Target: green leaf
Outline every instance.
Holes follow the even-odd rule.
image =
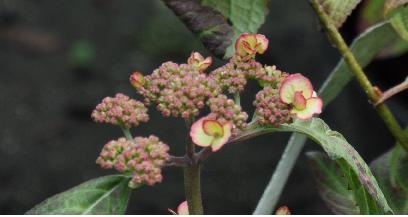
[[[393,12],[393,10],[408,3],[408,0],[385,0],[384,9],[383,7],[384,15],[388,15],[391,12]]]
[[[258,133],[258,134],[270,132],[297,132],[305,135],[320,145],[332,160],[344,160],[350,167],[353,172],[356,173],[358,180],[375,200],[384,213],[391,213],[393,212],[389,206],[385,197],[378,185],[376,180],[365,162],[355,149],[351,146],[341,134],[330,129],[324,121],[318,118],[314,118],[305,121],[297,120],[290,124],[282,124],[280,128],[268,127],[257,127],[253,129],[254,133]]]
[[[359,16],[357,26],[357,28],[363,30],[370,26],[371,26],[383,20],[384,17],[383,12],[384,4],[385,0],[376,0],[374,1],[363,1],[361,11],[358,16]]]
[[[387,16],[391,24],[395,30],[400,36],[403,39],[408,42],[408,4],[404,4],[406,5],[401,6],[394,10],[390,14],[392,15],[388,16]]]
[[[307,156],[310,162],[314,177],[316,181],[319,194],[331,211],[336,214],[350,215],[365,214],[384,214],[379,208],[374,200],[360,183],[355,172],[351,168],[344,160],[332,161],[325,154],[318,152],[308,152]]]
[[[332,20],[334,24],[337,28],[341,27],[347,18],[352,12],[355,7],[359,4],[361,0],[318,0],[317,2],[319,3],[325,12]]]
[[[90,180],[80,185],[58,194],[51,197],[37,205],[26,213],[27,214],[35,215],[69,214],[75,215],[82,214],[100,214],[102,215],[113,214],[117,215],[125,213],[131,189],[128,186],[129,178],[121,175],[111,175]]]
[[[225,58],[232,57],[234,50],[234,43],[239,34],[247,32],[250,33],[257,33],[259,28],[265,21],[265,17],[268,11],[267,6],[268,0],[208,0],[201,0],[203,5],[210,6],[216,9],[224,15],[227,19],[231,21],[234,34],[231,39],[231,44],[226,51]]]
[[[367,66],[377,55],[382,50],[387,46],[398,43],[403,43],[400,45],[408,45],[408,42],[402,41],[392,28],[389,22],[382,22],[368,29],[357,37],[351,44],[350,49],[362,67]],[[325,105],[329,104],[332,100],[336,98],[337,96],[352,79],[353,75],[343,57],[325,81],[319,91]]]
[[[374,175],[377,179],[390,205],[396,214],[403,215],[408,215],[408,154],[404,151],[400,145],[396,145],[394,148],[387,152],[371,163],[370,167],[371,167]]]

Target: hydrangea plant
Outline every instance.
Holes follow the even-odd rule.
[[[380,167],[391,160],[397,161],[407,156],[399,154],[403,148],[408,150],[408,141],[392,114],[383,102],[394,94],[406,89],[406,81],[384,93],[371,85],[353,54],[360,50],[349,50],[337,29],[360,1],[352,0],[341,5],[327,0],[312,0],[312,5],[331,39],[339,49],[344,58],[320,91],[315,90],[310,79],[300,73],[290,73],[280,70],[274,65],[264,65],[256,60],[256,56],[265,53],[269,46],[268,38],[261,34],[240,32],[235,26],[245,26],[241,19],[212,10],[193,1],[163,0],[193,32],[212,30],[201,35],[205,45],[217,55],[223,49],[228,60],[224,65],[216,68],[212,66],[212,58],[193,51],[184,63],[164,62],[150,74],[135,71],[130,75],[129,80],[135,91],[143,100],[139,101],[121,93],[105,98],[96,106],[91,116],[94,122],[120,126],[125,136],[106,142],[95,162],[103,169],[115,169],[119,174],[94,179],[47,200],[30,210],[29,214],[121,214],[125,212],[130,190],[145,186],[154,186],[167,178],[162,176],[162,170],[170,166],[182,167],[184,173],[185,201],[179,204],[176,211],[168,209],[170,213],[183,215],[204,213],[201,197],[200,168],[210,155],[222,150],[225,145],[247,140],[262,134],[278,132],[297,132],[291,138],[273,176],[253,214],[290,214],[291,210],[286,205],[274,210],[285,182],[305,140],[300,134],[306,135],[322,147],[326,153],[308,153],[319,188],[319,193],[324,194],[324,199],[327,204],[341,203],[331,208],[337,214],[381,214],[404,213],[387,190],[384,194],[380,186],[389,185],[387,178],[390,172]],[[317,116],[322,112],[323,106],[332,100],[326,91],[341,70],[345,70],[346,63],[350,68],[390,130],[401,145],[374,162],[374,175],[362,158],[340,133],[332,130]],[[171,117],[184,119],[189,133],[185,156],[174,156],[171,152],[175,144],[167,144],[154,135],[148,137],[132,136],[132,129],[149,120],[148,109],[156,108],[164,118]],[[254,113],[249,115],[240,105],[240,94],[245,91],[248,80],[255,80],[260,88],[253,101]],[[399,34],[406,34],[400,25],[407,11],[396,10],[395,14],[388,19]],[[403,1],[389,1],[386,5],[388,10],[406,5]],[[190,21],[202,15],[217,24],[216,28],[207,26],[212,22]],[[231,36],[235,40],[231,47],[226,48],[224,42],[217,39]],[[203,1],[217,9],[217,1]],[[394,168],[394,177],[400,173],[399,168]],[[331,93],[337,94],[340,90],[331,89]],[[224,15],[235,25],[231,27]],[[224,26],[223,32],[219,32],[218,26]],[[259,6],[255,0],[254,7]],[[218,7],[222,12],[224,8]]]

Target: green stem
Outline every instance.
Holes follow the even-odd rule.
[[[352,71],[360,85],[364,90],[371,102],[376,103],[379,98],[374,88],[361,67],[358,62],[338,31],[336,27],[333,23],[330,17],[325,13],[323,9],[320,5],[317,0],[311,0],[312,6],[316,12],[321,22],[326,29],[329,37],[338,49],[344,58],[350,69]],[[379,104],[376,108],[377,112],[382,119],[389,130],[403,148],[408,152],[408,138],[405,134],[388,107],[384,104]]]
[[[184,178],[185,194],[188,205],[189,213],[191,215],[202,215],[203,213],[203,209],[201,196],[200,177],[200,165],[198,164],[194,164],[189,166],[184,167]]]
[[[184,167],[183,171],[184,173],[184,180],[185,196],[188,204],[189,214],[192,215],[203,215],[203,209],[201,196],[200,175],[200,162],[196,158],[195,147],[190,138],[188,137],[186,145],[186,155],[190,160],[191,164]],[[187,120],[186,123],[187,129],[190,130],[191,124],[194,120]]]
[[[131,130],[125,127],[121,126],[122,131],[125,136],[128,140],[133,140],[133,137],[130,131]]]
[[[240,104],[240,94],[239,93],[235,93],[234,98],[235,104],[240,106],[241,102]]]
[[[272,177],[256,207],[255,211],[252,213],[255,215],[268,215],[272,213],[275,209],[277,203],[289,176],[300,153],[304,146],[306,140],[306,136],[297,133],[293,133],[274,172]]]

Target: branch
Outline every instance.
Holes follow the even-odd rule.
[[[403,91],[408,89],[408,76],[403,82],[389,89],[381,94],[381,96],[375,104],[376,106],[382,103],[396,94]]]
[[[166,162],[165,166],[169,166],[182,167],[190,165],[192,165],[192,161],[186,156],[179,157],[177,156],[170,156],[168,160]]]
[[[377,102],[379,99],[379,97],[371,83],[365,74],[362,68],[359,64],[340,34],[330,18],[324,11],[322,7],[316,0],[311,0],[312,6],[316,12],[321,22],[327,31],[329,37],[343,56],[349,67],[355,76],[360,85],[364,90],[371,102]],[[379,115],[383,120],[385,124],[389,130],[403,148],[408,152],[408,138],[405,134],[388,107],[384,104],[381,103],[377,105],[376,110]]]

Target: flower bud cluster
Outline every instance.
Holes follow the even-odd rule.
[[[189,64],[183,64],[179,65],[171,62],[164,63],[150,75],[144,77],[144,86],[138,89],[139,94],[143,95],[147,103],[153,102],[157,104],[157,109],[165,116],[170,116],[188,118],[198,115],[200,109],[204,107],[206,98],[218,94],[219,90],[219,87],[215,81],[207,78],[206,74],[200,72],[197,67]]]
[[[118,92],[115,97],[108,97],[104,98],[102,102],[98,104],[92,113],[92,117],[94,121],[102,123],[107,123],[117,125],[122,125],[127,128],[131,128],[133,126],[138,126],[140,122],[146,122],[150,119],[147,113],[147,109],[142,102],[132,99],[125,95]]]
[[[291,122],[290,106],[280,101],[279,90],[270,86],[266,86],[264,89],[258,92],[255,99],[254,104],[256,108],[255,112],[258,117],[258,123],[261,125],[271,125],[277,127],[281,124]]]
[[[246,126],[248,117],[247,113],[242,111],[241,106],[237,105],[232,99],[228,99],[226,95],[221,94],[216,97],[210,98],[207,103],[210,108],[211,112],[211,117],[216,120],[222,123],[231,122],[233,123],[233,128],[232,130],[233,134],[237,132],[237,130],[243,130]]]
[[[163,143],[155,136],[152,135],[146,138],[144,137],[135,137],[134,140],[128,140],[122,137],[117,140],[112,140],[105,145],[96,161],[102,168],[107,169],[114,168],[120,172],[125,173],[132,173],[132,178],[128,185],[131,187],[135,187],[141,184],[154,185],[154,184],[162,181],[161,169],[169,157],[168,150],[169,152],[169,147]]]
[[[216,69],[210,73],[210,77],[211,77],[220,85],[222,90],[225,90],[232,94],[237,93],[243,91],[247,81],[245,74],[245,72],[235,67],[235,63],[231,62],[225,65],[220,67]]]

